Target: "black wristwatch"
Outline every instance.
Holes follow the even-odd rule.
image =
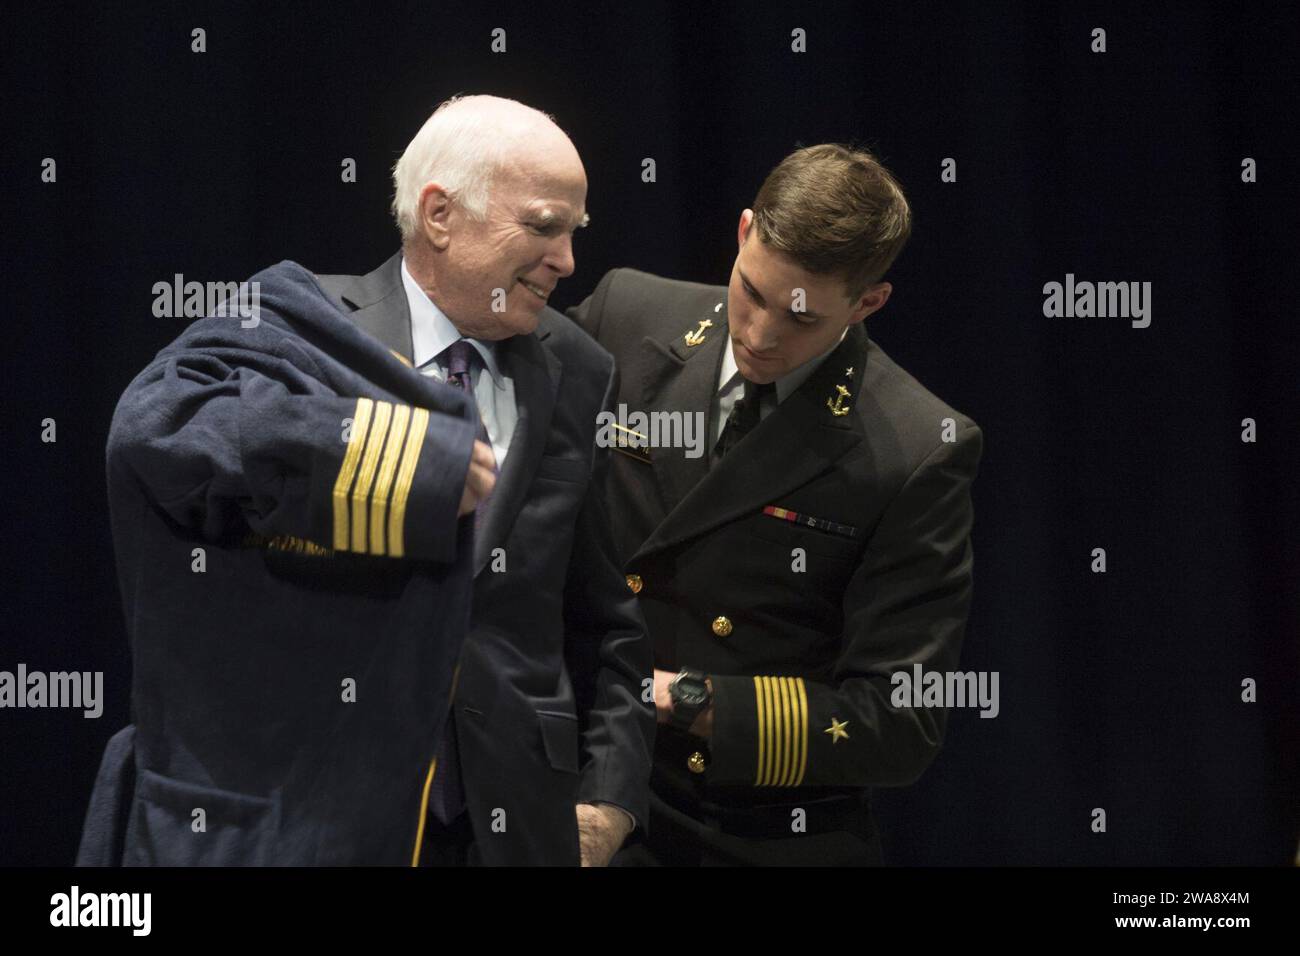
[[[678,730],[687,731],[701,712],[713,701],[705,673],[683,669],[669,684],[669,693],[673,704],[669,723]]]

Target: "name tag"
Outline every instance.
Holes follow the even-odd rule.
[[[615,423],[610,423],[613,430],[613,449],[618,451],[638,461],[651,464],[650,447],[647,435],[619,425]]]

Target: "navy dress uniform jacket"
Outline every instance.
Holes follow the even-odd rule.
[[[353,324],[308,271],[288,260],[251,277],[261,285],[259,317],[210,317],[194,322],[129,384],[116,408],[106,451],[112,529],[133,663],[132,724],[109,741],[89,808],[77,863],[88,865],[404,864],[411,860],[422,818],[422,793],[449,706],[456,662],[468,628],[472,582],[472,524],[456,516],[476,428],[464,393],[421,377]]]
[[[614,456],[607,488],[620,557],[645,614],[659,669],[694,668],[711,675],[715,697],[711,741],[661,727],[655,753],[654,793],[691,819],[745,836],[791,835],[792,808],[805,809],[807,833],[836,828],[847,802],[869,808],[870,788],[914,782],[940,749],[948,713],[940,708],[895,708],[890,701],[894,671],[955,669],[973,590],[971,487],[983,446],[980,428],[922,387],[856,325],[819,369],[711,468],[708,455],[690,460],[681,448],[629,448]],[[569,314],[614,355],[620,371],[620,400],[631,411],[705,412],[713,438],[712,405],[727,338],[727,290],[620,269],[607,273],[591,296]],[[956,440],[942,441],[945,422]]]
[[[642,696],[652,672],[652,651],[636,600],[625,587],[601,491],[611,452],[595,446],[598,415],[612,406],[618,387],[612,357],[561,313],[543,308],[536,331],[498,342],[500,366],[513,378],[519,418],[475,543],[473,611],[455,689],[455,729],[466,808],[474,838],[470,863],[578,865],[579,845],[575,806],[578,802],[615,804],[647,822],[654,723],[653,703]],[[341,297],[354,323],[407,360],[412,355],[411,318],[400,274],[400,252],[366,276],[321,276],[324,286]]]

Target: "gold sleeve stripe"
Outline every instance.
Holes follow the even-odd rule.
[[[785,718],[782,712],[781,690],[779,679],[774,677],[764,677],[769,689],[773,731],[771,736],[768,785],[774,786],[779,785],[783,768],[782,756],[785,740]]]
[[[352,539],[351,550],[365,554],[367,547],[367,506],[381,450],[384,445],[392,412],[392,404],[381,401],[376,403],[375,415],[352,493]]]
[[[765,699],[767,715],[768,737],[768,744],[764,785],[773,785],[777,776],[776,759],[780,721],[777,709],[778,704],[775,685],[770,677],[764,677]]]
[[[796,735],[794,721],[796,717],[792,679],[781,676],[778,680],[782,694],[782,711],[785,722],[786,734],[783,742],[782,761],[782,773],[777,785],[784,786],[791,786],[795,762]]]
[[[369,398],[358,398],[353,417],[353,423],[348,443],[333,491],[334,549],[338,551],[347,550],[349,542],[348,495],[367,434],[373,403]]]
[[[806,687],[803,678],[776,676],[754,676],[757,737],[757,762],[755,786],[801,786],[806,773],[808,753],[808,709]]]
[[[799,722],[798,717],[797,694],[794,678],[784,677],[782,681],[784,685],[789,708],[788,738],[787,759],[784,778],[782,782],[783,786],[792,786],[797,769],[798,755]]]
[[[806,688],[803,678],[796,678],[795,682],[797,686],[799,721],[800,725],[799,740],[799,757],[796,777],[793,782],[793,786],[800,786],[803,781],[807,767],[809,722],[808,715],[808,706]]]
[[[385,555],[385,531],[389,494],[411,413],[410,406],[396,405],[394,411],[370,506],[370,554]]]
[[[412,412],[408,431],[396,477],[388,514],[388,554],[393,557],[404,557],[404,521],[406,505],[428,424],[430,412],[426,409],[416,407]]]

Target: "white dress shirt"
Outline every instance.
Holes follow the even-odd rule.
[[[498,360],[496,342],[485,342],[469,338],[470,343],[479,355],[488,374],[483,376],[479,364],[473,363],[470,373],[472,391],[491,443],[499,471],[503,465],[517,421],[517,408],[513,379],[503,371]],[[463,337],[449,319],[432,301],[411,276],[403,259],[401,265],[401,276],[410,311],[413,349],[413,364],[421,373],[446,383],[448,375],[446,349]]]

